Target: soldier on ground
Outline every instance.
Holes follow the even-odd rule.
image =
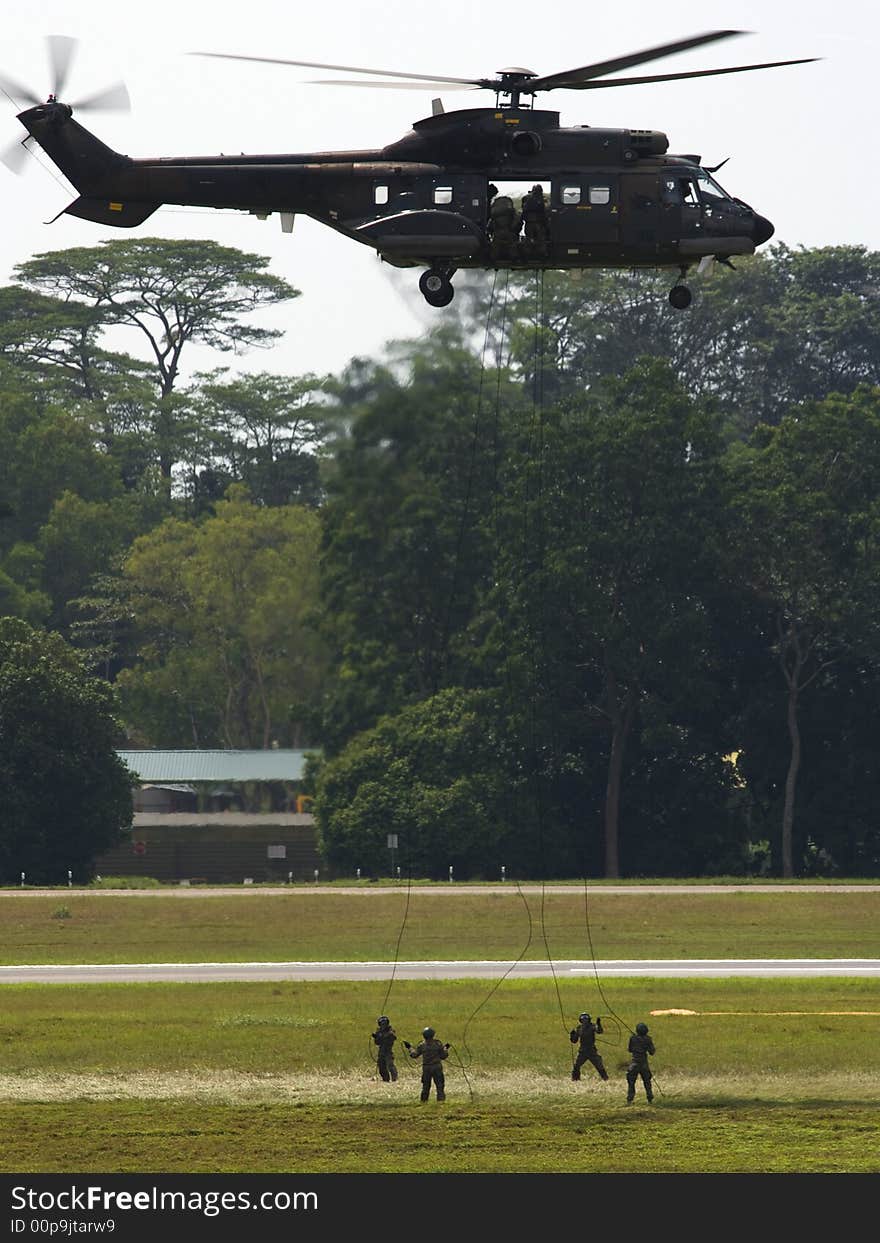
[[[581,1078],[581,1066],[588,1061],[595,1067],[602,1080],[607,1081],[609,1077],[601,1056],[596,1049],[596,1035],[604,1033],[599,1015],[594,1025],[588,1012],[580,1013],[578,1026],[570,1031],[570,1039],[573,1044],[579,1043],[579,1050],[571,1072],[571,1079],[577,1081]]]
[[[653,1102],[652,1075],[647,1056],[655,1054],[655,1047],[644,1022],[638,1022],[635,1032],[629,1039],[628,1050],[631,1056],[631,1061],[626,1074],[628,1088],[627,1104],[633,1103],[637,1078],[642,1078],[648,1103]]]
[[[396,1034],[391,1026],[389,1018],[383,1015],[377,1019],[377,1030],[372,1033],[372,1039],[378,1050],[377,1057],[377,1066],[382,1080],[396,1082],[398,1078],[398,1073],[394,1059],[393,1046],[396,1040]]]
[[[443,1043],[436,1038],[434,1029],[429,1026],[422,1030],[423,1040],[414,1050],[408,1040],[403,1043],[413,1059],[422,1057],[421,1092],[420,1100],[424,1102],[429,1099],[431,1084],[435,1084],[437,1101],[445,1101],[445,1078],[441,1062],[448,1057],[449,1043]]]

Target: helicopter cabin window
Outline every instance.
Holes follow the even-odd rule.
[[[563,185],[561,188],[561,201],[563,205],[575,205],[581,203],[581,190],[580,186],[570,185]]]
[[[598,186],[590,186],[589,191],[589,201],[591,205],[605,205],[609,204],[611,197],[611,191],[609,186]]]
[[[435,205],[450,205],[453,200],[453,191],[452,187],[445,187],[437,186],[434,190],[434,201]]]
[[[386,205],[389,200],[389,188],[387,184],[375,184],[373,195],[375,205]]]
[[[688,177],[679,178],[679,187],[682,201],[685,206],[691,206],[698,207],[700,204],[695,181]]]

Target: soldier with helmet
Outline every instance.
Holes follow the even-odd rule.
[[[509,196],[499,194],[495,184],[489,186],[489,208],[488,231],[492,259],[515,257],[521,222],[513,201]]]
[[[522,199],[522,220],[525,236],[522,248],[525,257],[547,257],[549,245],[549,228],[545,197],[541,183],[536,183]]]
[[[377,1019],[377,1030],[372,1033],[372,1039],[377,1048],[377,1066],[382,1080],[396,1082],[398,1078],[398,1073],[394,1059],[393,1046],[396,1040],[396,1034],[391,1026],[389,1018],[383,1015]]]
[[[442,1062],[448,1057],[449,1043],[443,1043],[437,1038],[433,1028],[427,1026],[422,1033],[423,1039],[414,1050],[409,1041],[404,1041],[404,1045],[413,1059],[422,1057],[421,1092],[420,1100],[424,1102],[429,1099],[431,1084],[435,1084],[437,1101],[445,1101],[445,1079]]]
[[[589,1013],[583,1012],[579,1017],[578,1026],[570,1031],[570,1039],[572,1044],[579,1044],[579,1050],[571,1072],[571,1079],[577,1081],[581,1078],[580,1068],[587,1060],[595,1067],[602,1080],[607,1081],[609,1077],[601,1056],[596,1049],[596,1035],[603,1033],[600,1015],[594,1024]]]
[[[648,1027],[643,1021],[636,1024],[635,1033],[629,1038],[628,1049],[631,1059],[626,1075],[628,1088],[627,1104],[634,1103],[636,1079],[642,1077],[648,1104],[653,1101],[652,1074],[648,1061],[648,1057],[655,1054],[655,1047],[649,1033]]]

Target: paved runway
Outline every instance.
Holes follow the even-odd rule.
[[[496,979],[508,973],[510,978],[583,977],[652,977],[659,978],[712,977],[880,977],[880,960],[860,959],[601,960],[567,960],[550,962],[546,960],[509,961],[427,961],[373,962],[181,963],[0,966],[0,983],[61,983],[272,981],[327,981],[451,979]]]

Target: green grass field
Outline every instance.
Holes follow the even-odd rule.
[[[876,1044],[880,1023],[880,982],[870,979],[771,980],[583,979],[554,980],[338,983],[4,986],[0,1026],[0,1172],[225,1172],[879,1172],[880,1083],[876,1074]],[[0,896],[4,962],[392,958],[403,915],[401,894],[118,898],[73,893],[55,898]],[[595,956],[876,957],[879,894],[750,894],[589,897],[589,918]],[[401,957],[516,957],[529,937],[529,917],[519,896],[506,893],[497,898],[412,895],[400,949]],[[428,1022],[451,1044],[445,1104],[418,1103],[418,1075],[399,1047],[400,1082],[387,1086],[376,1077],[369,1034],[380,1011],[388,1011],[401,1038],[415,1039]],[[627,1028],[647,1020],[657,1045],[655,1105],[624,1105]],[[583,893],[547,895],[543,921],[553,957],[586,957]],[[571,1083],[568,1028],[583,1008],[607,1016],[601,1050],[612,1079],[605,1086],[587,1066],[581,1084]],[[545,955],[539,899],[531,898],[531,957]],[[675,1009],[696,1011],[692,1015],[652,1014]],[[62,902],[71,915],[52,918]]]
[[[486,896],[423,890],[365,891],[356,895],[311,892],[306,887],[275,896],[252,892],[230,896],[60,893],[47,897],[0,891],[0,963],[349,960],[424,959],[547,957],[562,959],[746,957],[872,957],[878,952],[880,893],[806,892],[718,891],[712,894],[610,894],[576,887],[522,895],[509,884]]]

